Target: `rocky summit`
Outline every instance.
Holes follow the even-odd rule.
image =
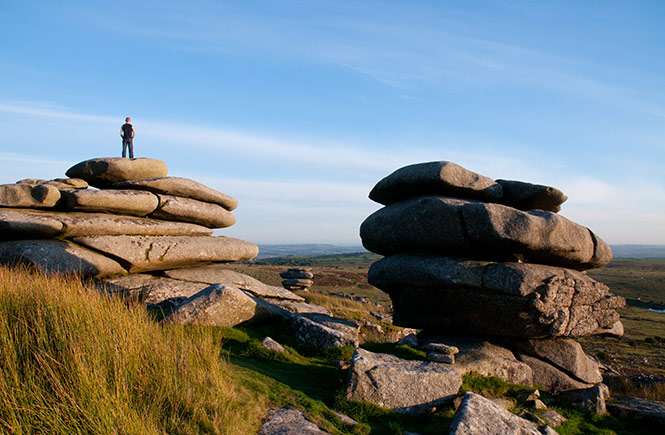
[[[583,271],[605,265],[613,258],[609,246],[591,230],[558,214],[566,196],[554,187],[503,179],[493,180],[450,162],[441,161],[416,164],[399,169],[376,184],[369,197],[385,206],[364,220],[359,231],[367,250],[386,256],[371,266],[368,276],[369,283],[390,294],[393,304],[395,325],[422,329],[418,339],[428,338],[428,343],[457,347],[461,352],[454,358],[444,358],[460,372],[476,371],[515,382],[517,374],[526,376],[520,383],[531,380],[555,393],[593,387],[602,381],[598,367],[572,338],[599,334],[622,336],[623,328],[617,310],[626,304],[624,299],[611,293],[609,288],[586,275]]]
[[[213,236],[212,229],[229,227],[236,222],[232,211],[239,205],[236,199],[193,180],[168,176],[167,164],[156,159],[95,158],[78,163],[66,171],[68,177],[49,180],[28,177],[14,184],[0,185],[0,264],[28,263],[50,273],[76,274],[96,279],[99,290],[124,297],[136,298],[149,305],[171,310],[165,321],[216,326],[231,326],[262,321],[270,318],[286,322],[297,338],[319,346],[358,345],[358,323],[334,318],[325,308],[305,303],[303,298],[289,291],[308,289],[312,284],[312,272],[304,267],[288,270],[285,288],[267,285],[249,276],[225,268],[226,263],[251,260],[259,253],[254,243],[221,235]]]

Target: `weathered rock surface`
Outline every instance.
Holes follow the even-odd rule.
[[[282,353],[287,351],[287,350],[276,341],[270,337],[266,336],[260,342],[262,346],[269,350]]]
[[[0,239],[46,239],[55,237],[63,232],[64,226],[62,222],[46,214],[35,212],[27,212],[21,209],[0,209]]]
[[[466,198],[476,198],[486,200],[496,200],[502,197],[502,187],[493,180],[468,170],[454,163],[442,161],[422,163],[407,166],[397,170],[377,183],[369,194],[369,198],[379,203],[387,205],[409,198],[425,195],[441,195]]]
[[[46,184],[42,184],[34,186],[27,184],[6,184],[0,186],[0,207],[37,208],[50,208],[55,206],[59,201],[61,196],[58,188]]]
[[[434,196],[423,196],[394,204],[383,208],[370,215],[361,225],[360,232],[363,244],[368,250],[384,255],[390,255],[402,252],[428,252],[444,254],[469,255],[475,258],[501,259],[513,254],[521,254],[530,262],[564,266],[580,270],[603,266],[611,260],[611,252],[604,242],[588,229],[554,213],[536,210],[522,211],[499,204],[491,204]]]
[[[269,411],[260,429],[259,435],[324,435],[329,433],[322,430],[313,423],[307,420],[302,412],[293,408],[285,407]]]
[[[363,349],[356,349],[353,357],[347,385],[346,396],[348,400],[361,401],[367,401],[400,412],[412,414],[419,414],[434,406],[452,401],[461,384],[461,377],[450,365],[432,362],[403,360],[391,355],[370,352]]]
[[[307,288],[312,286],[313,285],[313,281],[309,279],[300,279],[292,278],[290,279],[286,279],[282,281],[282,285],[286,288],[292,287],[295,288]]]
[[[495,376],[500,378],[510,383],[524,385],[532,385],[534,380],[533,376],[533,372],[528,365],[519,361],[509,349],[482,340],[468,339],[455,342],[459,347],[460,351],[456,356],[456,361],[455,368],[461,375],[474,372],[486,377]]]
[[[317,313],[300,313],[291,315],[289,318],[290,327],[296,338],[305,343],[311,344],[318,347],[337,347],[350,345],[356,347],[359,345],[359,325],[351,321],[344,319],[335,318],[328,315]]]
[[[238,201],[231,197],[193,180],[179,177],[163,177],[161,178],[154,178],[132,181],[123,181],[109,186],[114,189],[133,189],[149,191],[154,193],[187,198],[209,203],[213,203],[221,206],[230,212],[238,206]]]
[[[606,401],[610,396],[609,390],[607,386],[603,384],[599,384],[589,388],[578,390],[571,390],[561,393],[557,398],[558,402],[574,408],[584,412],[588,412],[595,413],[599,415],[603,415],[607,412],[606,405]]]
[[[570,390],[577,390],[590,388],[594,386],[593,384],[582,382],[572,378],[569,375],[548,363],[539,359],[520,352],[516,352],[517,358],[529,366],[533,372],[533,379],[535,384],[555,394]]]
[[[549,426],[556,428],[568,420],[557,412],[553,410],[546,410],[539,415],[546,421]]]
[[[633,421],[644,424],[645,423],[661,428],[665,428],[665,402],[659,401],[652,401],[639,398],[622,396],[620,397],[615,397],[613,402],[607,404],[607,409],[612,415],[633,420]]]
[[[83,190],[65,190],[61,191],[62,197],[62,205],[70,210],[97,212],[104,212],[140,216],[145,216],[156,210],[159,204],[159,200],[157,196],[149,192],[136,191],[130,190],[98,190],[87,189]]]
[[[157,178],[166,177],[168,172],[167,166],[163,161],[146,158],[140,158],[132,159],[107,157],[109,158],[95,158],[81,162],[73,166],[66,171],[66,175],[71,178],[80,178],[86,181],[91,185],[97,187],[106,187],[114,183],[125,181],[141,180],[151,178]]]
[[[558,212],[562,203],[567,200],[567,196],[563,194],[560,190],[553,187],[512,180],[505,180],[499,179],[495,181],[502,186],[503,193],[499,202],[509,206],[523,210],[537,209],[554,212]]]
[[[117,294],[128,297],[135,297],[146,303],[153,304],[160,304],[166,301],[170,301],[175,305],[196,294],[209,286],[209,284],[184,281],[145,274],[130,274],[130,275],[104,280],[100,285],[106,292]]]
[[[557,434],[554,430],[546,426],[541,427],[525,419],[519,417],[499,407],[490,400],[472,392],[467,392],[451,423],[449,431],[449,435],[484,435],[507,434],[526,435]]]
[[[166,270],[162,273],[168,277],[181,280],[211,284],[220,283],[233,286],[262,298],[271,298],[289,300],[300,302],[304,301],[305,299],[289,291],[279,287],[268,285],[248,275],[226,269],[224,265],[218,264],[212,264],[210,265],[170,270]]]
[[[187,299],[175,308],[165,320],[172,323],[191,324],[214,326],[232,327],[250,321],[258,321],[269,317],[269,313],[265,311],[250,297],[239,289],[221,284],[216,284],[206,288]]]
[[[126,273],[125,269],[113,260],[70,243],[58,240],[36,240],[21,240],[0,242],[0,263],[5,264],[29,263],[49,273],[75,273],[91,277],[101,277],[118,274]]]
[[[422,254],[399,254],[383,258],[371,265],[368,278],[371,284],[389,293],[394,304],[394,323],[399,326],[427,329],[447,334],[519,337],[530,338],[566,336],[579,337],[594,334],[609,333],[620,318],[616,310],[625,304],[625,300],[610,293],[607,287],[584,274],[573,270],[534,264],[512,263],[496,263]]]
[[[139,217],[99,213],[37,211],[26,209],[0,209],[0,229],[7,229],[0,237],[23,238],[49,238],[59,236],[71,237],[93,235],[185,235],[208,236],[212,234],[212,229],[193,224],[149,219]]]
[[[300,314],[301,313],[315,313],[327,315],[332,317],[332,312],[325,308],[318,305],[310,304],[304,302],[300,302],[289,300],[270,299],[269,302],[274,305],[290,313]]]
[[[236,222],[235,217],[226,209],[216,204],[208,203],[192,199],[167,195],[159,194],[159,206],[150,216],[160,219],[191,223],[205,226],[209,228],[223,228],[231,226]]]
[[[310,280],[312,279],[314,275],[312,272],[308,271],[286,270],[288,271],[285,271],[280,273],[280,277],[286,279],[306,279]]]
[[[51,185],[59,189],[84,189],[88,187],[88,183],[84,180],[80,179],[62,178],[58,178],[53,180],[31,179],[25,179],[17,181],[17,184],[27,184],[35,186],[41,184],[46,184]]]
[[[602,376],[596,363],[585,354],[580,344],[576,340],[561,338],[555,339],[545,339],[517,341],[513,342],[512,345],[528,354],[539,358],[546,361],[570,375],[578,380],[592,384],[596,384],[602,382]]]
[[[250,242],[223,236],[215,237],[191,236],[83,236],[72,238],[75,242],[94,250],[116,258],[132,273],[154,270],[162,270],[197,265],[207,262],[225,262],[250,260],[258,254],[258,247]]]

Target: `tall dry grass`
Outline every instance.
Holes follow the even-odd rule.
[[[98,293],[74,277],[50,276],[23,268],[0,267],[0,433],[21,434],[46,433],[74,434],[93,433],[148,434],[255,433],[263,408],[262,401],[233,382],[230,376],[230,366],[219,358],[220,341],[215,332],[209,329],[156,324],[139,304],[132,306]]]

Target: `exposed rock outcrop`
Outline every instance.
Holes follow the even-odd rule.
[[[592,387],[602,381],[598,368],[571,338],[598,334],[621,335],[623,330],[617,310],[625,304],[624,299],[611,293],[608,287],[580,272],[606,264],[613,258],[609,246],[589,229],[556,214],[567,197],[557,188],[511,180],[492,180],[449,162],[430,162],[403,167],[377,183],[369,197],[386,206],[366,218],[360,229],[363,245],[369,250],[386,256],[371,266],[367,281],[389,294],[393,302],[395,325],[423,329],[430,334],[485,337],[484,345],[459,344],[449,339],[440,343],[459,347],[460,351],[454,358],[443,358],[463,373],[470,371],[502,377],[510,382],[539,384],[555,393]]]

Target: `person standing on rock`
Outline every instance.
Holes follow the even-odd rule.
[[[126,154],[127,148],[129,148],[129,158],[132,159],[134,158],[133,149],[133,139],[135,135],[135,131],[133,125],[130,123],[131,121],[130,117],[127,117],[124,124],[121,126],[120,135],[122,137],[123,141],[122,157],[125,158]]]

